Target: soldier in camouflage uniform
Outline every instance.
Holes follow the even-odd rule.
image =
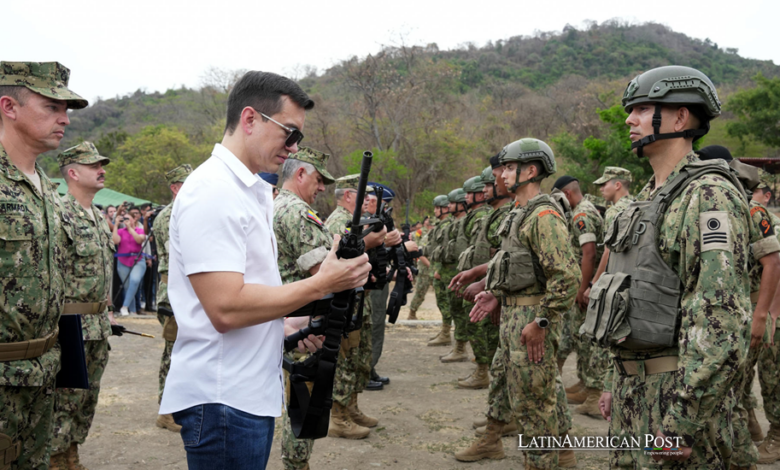
[[[449,212],[449,200],[447,195],[439,195],[434,198],[434,214],[437,219],[434,228],[429,236],[428,244],[423,253],[432,263],[431,269],[433,273],[433,283],[436,302],[442,316],[442,328],[435,336],[429,339],[427,346],[445,346],[451,344],[451,333],[452,317],[447,302],[447,284],[444,284],[438,272],[441,266],[440,258],[442,253],[442,246],[446,232],[454,219]]]
[[[607,269],[592,288],[587,317],[581,332],[609,345],[615,367],[607,370],[612,392],[603,394],[600,403],[606,417],[611,418],[610,435],[619,437],[653,435],[670,438],[667,442],[680,450],[668,452],[614,451],[611,456],[612,468],[646,468],[654,460],[664,460],[664,468],[684,469],[729,468],[732,451],[732,426],[730,409],[734,404],[734,387],[739,368],[746,359],[750,334],[749,279],[747,269],[751,248],[758,259],[773,250],[753,227],[746,198],[741,186],[724,162],[701,162],[692,150],[693,142],[708,132],[710,120],[720,115],[720,103],[711,81],[696,69],[670,65],[645,72],[630,82],[623,97],[633,147],[639,157],[647,156],[655,174],[630,206],[619,215],[605,238],[611,253]]]
[[[776,294],[769,311],[770,315],[767,321],[767,335],[764,342],[770,342],[760,350],[758,361],[758,374],[765,414],[770,424],[770,428],[764,440],[758,448],[759,455],[758,464],[769,464],[780,460],[780,335],[778,331],[780,324],[777,320],[780,310],[780,295]],[[754,190],[751,201],[766,208],[772,197],[771,177],[766,173],[762,173],[760,185]],[[767,212],[771,220],[771,230],[780,241],[780,217],[771,212]],[[768,231],[766,227],[762,227],[762,233]],[[771,334],[773,341],[768,341]],[[749,401],[755,402],[755,399]]]
[[[553,151],[541,140],[526,138],[508,145],[501,153],[501,161],[505,166],[502,179],[516,197],[513,210],[503,220],[498,230],[502,247],[489,262],[485,287],[491,292],[480,293],[471,315],[472,321],[478,321],[496,311],[501,311],[500,343],[494,359],[494,368],[504,370],[506,385],[501,388],[491,386],[489,394],[502,393],[509,404],[519,432],[528,438],[559,435],[558,396],[558,372],[555,359],[560,335],[562,316],[574,299],[579,280],[576,273],[576,261],[569,242],[566,224],[559,207],[549,196],[540,192],[541,181],[556,171]],[[454,454],[459,461],[474,461],[486,458],[496,459],[505,458],[500,434],[506,424],[490,413],[484,435],[465,450]],[[561,454],[561,463],[557,451],[529,450],[526,454],[525,469],[554,469],[558,465],[567,467],[576,462],[572,450]]]
[[[457,273],[457,264],[459,256],[467,247],[464,235],[466,222],[470,221],[467,216],[468,212],[465,192],[461,187],[453,190],[448,194],[449,210],[453,220],[451,224],[442,228],[442,232],[439,236],[439,242],[440,254],[438,258],[440,262],[434,277],[439,276],[444,292],[444,308],[448,310],[454,324],[455,330],[454,336],[456,341],[455,347],[447,354],[440,357],[441,362],[447,363],[468,361],[469,357],[466,346],[469,340],[467,326],[469,322],[468,313],[465,309],[462,301],[455,292],[449,290],[448,286]]]
[[[604,233],[608,231],[615,219],[635,198],[629,194],[630,185],[633,181],[632,173],[628,170],[620,167],[606,167],[601,178],[593,182],[598,186],[604,199],[612,205],[607,208],[604,219]],[[609,256],[609,249],[605,247],[597,270],[592,282],[594,284],[605,270]],[[589,296],[590,290],[588,290],[585,295]],[[602,238],[601,243],[605,241]]]
[[[489,248],[485,247],[477,252],[476,245],[480,233],[488,228],[489,217],[493,210],[492,206],[486,203],[487,199],[484,190],[486,186],[481,174],[467,180],[464,184],[463,189],[466,193],[466,201],[470,211],[462,223],[463,231],[457,234],[456,243],[461,243],[467,247],[459,256],[458,273],[472,268],[475,264],[482,264],[489,259]],[[489,341],[483,324],[492,325],[491,319],[487,318],[480,323],[471,323],[467,318],[464,327],[470,344],[475,356],[476,367],[474,371],[466,377],[458,381],[458,388],[475,389],[487,388],[490,382],[488,370],[497,346],[497,335],[494,335],[495,342]],[[462,308],[465,314],[471,311],[474,303],[469,300],[461,298]],[[487,167],[485,171],[491,170]]]
[[[584,320],[587,303],[586,292],[596,271],[601,256],[602,248],[598,245],[603,239],[603,220],[598,210],[588,199],[584,198],[577,179],[570,176],[561,176],[553,187],[562,191],[572,208],[572,217],[569,223],[569,229],[572,247],[581,269],[582,277],[576,300],[567,313],[563,334],[571,337],[571,343],[577,352],[577,373],[579,382],[566,390],[569,403],[583,405],[575,409],[578,413],[599,415],[598,402],[601,395],[604,377],[609,357],[604,350],[580,338],[579,329]],[[566,358],[569,351],[559,351],[558,360],[561,364]]]
[[[415,291],[410,306],[408,320],[417,320],[416,312],[422,303],[430,287],[432,281],[431,262],[425,255],[421,255],[418,259],[418,274],[415,279]],[[422,253],[429,242],[429,237],[434,227],[426,217],[422,228],[413,234],[412,240],[416,242]]]
[[[68,186],[68,192],[62,200],[73,224],[66,225],[69,240],[68,249],[70,262],[65,277],[65,303],[63,314],[81,314],[82,330],[89,384],[89,390],[62,388],[56,389],[54,400],[54,420],[51,456],[51,469],[82,468],[79,463],[78,446],[84,443],[92,423],[98,400],[101,378],[108,362],[108,338],[111,334],[108,305],[115,247],[111,237],[111,232],[99,209],[92,204],[95,195],[104,185],[105,166],[109,164],[109,159],[100,155],[91,142],[84,142],[59,154],[58,160],[61,172]]]
[[[172,202],[159,212],[154,221],[153,230],[156,241],[158,257],[158,270],[160,277],[156,300],[158,307],[157,318],[163,328],[163,336],[165,343],[159,370],[158,405],[162,398],[166,379],[171,363],[171,356],[178,329],[167,293],[168,269],[169,226],[174,201],[186,178],[193,170],[190,164],[183,164],[167,172],[165,176],[172,194]],[[171,414],[163,414],[157,416],[156,425],[174,432],[180,432],[181,426],[175,423]]]
[[[0,62],[0,116],[3,131],[0,135],[0,260],[2,264],[0,296],[0,469],[48,469],[50,463],[55,377],[60,368],[60,348],[57,342],[58,323],[65,297],[65,276],[68,271],[68,234],[72,234],[74,222],[57,193],[55,186],[36,163],[38,154],[58,148],[68,122],[67,108],[81,109],[87,106],[88,102],[68,89],[69,69],[58,63]]]

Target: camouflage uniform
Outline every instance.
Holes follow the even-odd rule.
[[[441,279],[434,278],[433,282],[437,305],[441,313],[443,324],[449,325],[453,322],[453,318],[450,304],[451,300],[448,288],[449,280],[445,281],[446,274],[444,266],[440,259],[444,248],[442,241],[446,242],[449,231],[455,219],[452,215],[447,215],[444,219],[440,220],[435,229],[434,238],[430,242],[429,247],[433,254],[432,265],[434,273],[439,273]],[[456,273],[452,272],[449,278],[450,280]],[[454,270],[454,266],[451,270]]]
[[[670,204],[658,226],[656,242],[662,259],[680,278],[682,289],[678,345],[641,352],[612,347],[610,356],[637,362],[640,375],[620,375],[610,368],[606,380],[612,380],[612,417],[610,429],[612,436],[641,436],[661,430],[667,435],[683,437],[681,445],[693,446],[691,457],[684,462],[665,462],[665,468],[727,468],[732,451],[731,408],[734,403],[733,390],[738,368],[745,360],[750,333],[749,282],[746,268],[749,256],[749,244],[759,242],[760,236],[751,224],[747,202],[727,179],[717,174],[707,174],[691,182]],[[727,212],[730,229],[731,250],[711,249],[702,252],[700,214],[713,211]],[[613,467],[632,468],[649,466],[652,459],[642,451],[615,451],[610,458]],[[663,185],[657,188],[653,177],[637,197],[639,201],[649,200],[679,175],[684,166],[699,161],[692,151],[678,163]],[[644,360],[666,356],[678,356],[678,370],[644,376]],[[759,249],[756,255],[765,256]]]
[[[774,339],[774,344],[770,347],[764,346],[760,352],[758,362],[758,374],[766,417],[770,424],[774,427],[780,428],[780,335],[777,333],[780,328],[780,319],[778,321],[775,331],[769,331],[767,335],[772,334]],[[773,225],[773,229],[780,240],[780,217],[770,213]]]
[[[590,342],[580,338],[579,329],[585,318],[585,313],[580,309],[578,304],[575,302],[570,306],[564,326],[564,334],[572,338],[572,346],[577,350],[577,372],[578,376],[588,388],[601,389],[604,380],[604,376],[608,363],[608,354],[604,349],[596,346]],[[597,208],[589,201],[583,198],[577,206],[572,210],[573,216],[569,226],[572,247],[579,266],[581,267],[583,254],[581,246],[593,242],[597,245],[594,273],[603,252],[603,246],[598,245],[603,240],[604,230],[604,222]],[[565,359],[568,354],[559,352],[558,359]]]
[[[432,266],[428,267],[422,263],[418,263],[418,274],[415,279],[415,290],[413,298],[410,305],[410,310],[414,311],[418,310],[424,299],[430,286],[433,277]],[[434,229],[427,229],[423,227],[419,236],[415,233],[413,238],[422,252],[429,242],[429,236]]]
[[[528,202],[529,212],[518,226],[516,235],[522,245],[538,258],[540,268],[547,282],[543,284],[537,279],[534,284],[516,291],[493,291],[502,300],[500,339],[491,370],[502,371],[498,375],[506,385],[502,387],[494,377],[489,390],[489,418],[506,421],[508,414],[497,403],[508,402],[518,426],[518,432],[530,438],[538,436],[558,436],[563,430],[558,428],[562,420],[559,414],[562,389],[555,359],[559,341],[563,314],[574,299],[579,281],[576,268],[576,259],[572,252],[565,221],[548,195],[540,194]],[[545,333],[545,354],[541,364],[529,362],[526,346],[520,344],[522,329],[537,317],[546,318],[551,322]],[[558,453],[549,451],[527,451],[527,457],[539,468],[556,468]],[[526,207],[515,207],[500,225],[499,234],[504,242],[510,237],[514,218],[525,215]],[[540,304],[527,306],[509,306],[501,295],[516,298],[541,296]]]
[[[173,201],[159,212],[154,221],[153,230],[157,248],[158,264],[158,272],[160,276],[156,300],[157,306],[173,311],[167,293],[167,281],[169,254],[169,238],[170,220],[173,207]],[[164,387],[168,372],[170,368],[172,350],[175,342],[164,338],[165,342],[160,364],[158,392],[158,403],[160,403],[163,395]],[[166,181],[168,185],[185,181],[187,176],[194,171],[189,164],[183,164],[166,173]],[[167,322],[175,327],[176,321],[174,316],[169,317],[159,312],[159,307],[157,317],[164,330]]]
[[[67,234],[62,225],[73,223],[56,191],[56,187],[37,164],[35,169],[40,178],[41,191],[11,162],[4,147],[0,144],[0,278],[0,406],[0,468],[48,469],[50,461],[50,442],[52,427],[55,377],[60,368],[60,346],[54,340],[65,294],[65,275],[69,263]],[[22,63],[0,62],[0,85],[24,86],[41,95],[67,101],[69,108],[84,108],[88,102],[67,89],[69,70],[58,63]],[[25,359],[10,359],[9,344],[51,338],[43,348],[45,352],[38,356],[30,355]]]
[[[293,192],[282,188],[274,203],[274,232],[277,237],[279,270],[283,283],[287,284],[310,277],[309,270],[323,261],[327,255],[332,244],[332,236],[317,215],[309,205]],[[297,439],[291,431],[289,418],[285,409],[283,415],[283,428],[282,455],[285,468],[292,469],[304,468],[310,457],[314,441],[307,439]],[[353,374],[348,374],[345,381],[343,355],[339,355],[334,386],[334,400],[345,400],[337,392],[337,388],[343,392],[351,388],[350,384],[354,381]],[[291,353],[285,353],[292,358],[299,359]]]
[[[83,444],[90,429],[97,405],[101,379],[108,362],[109,338],[111,331],[107,310],[107,301],[112,280],[113,255],[116,250],[108,224],[94,205],[89,209],[92,213],[92,218],[69,192],[62,199],[73,223],[66,225],[69,241],[68,248],[70,263],[65,278],[65,312],[81,314],[82,327],[89,384],[89,390],[61,388],[56,389],[54,400],[54,417],[52,455],[66,452],[72,443]],[[88,142],[83,142],[59,155],[60,167],[73,163],[88,164],[102,161],[105,166],[109,160],[99,155],[94,146]]]
[[[457,260],[459,253],[455,253],[455,262],[452,263],[442,262],[441,267],[438,271],[441,277],[440,284],[444,291],[446,305],[449,309],[449,314],[453,321],[455,330],[454,335],[456,341],[463,342],[469,342],[469,336],[468,326],[470,322],[462,299],[457,296],[457,293],[448,289],[449,284],[458,272],[457,269]],[[461,225],[465,225],[469,219],[467,214],[459,219],[452,218],[452,223],[446,226],[448,243],[456,240]],[[442,253],[448,247],[443,247]]]
[[[757,399],[752,391],[752,387],[755,377],[755,368],[764,345],[758,348],[749,348],[747,355],[747,359],[741,368],[736,379],[735,397],[736,403],[734,411],[734,453],[731,464],[742,467],[747,467],[758,462],[758,450],[752,439],[748,427],[748,411],[757,408]],[[758,202],[751,200],[749,204],[752,223],[764,238],[776,238],[780,243],[780,235],[775,232],[772,220],[766,208]],[[750,273],[752,311],[755,311],[763,270],[763,266],[756,259],[752,259]],[[771,325],[771,317],[767,314],[767,329],[765,333],[764,342],[768,343]]]

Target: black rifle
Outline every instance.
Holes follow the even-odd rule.
[[[408,240],[409,231],[407,226],[405,233],[406,240],[402,236],[402,243],[389,248],[390,254],[390,271],[388,275],[388,279],[392,279],[395,274],[396,283],[394,288],[390,295],[386,313],[389,317],[388,321],[394,324],[397,320],[401,307],[407,303],[407,295],[413,291],[411,282],[407,277],[409,272],[416,276],[417,271],[412,262],[408,252],[403,242]],[[381,217],[389,232],[395,230],[395,226],[392,217],[392,208],[382,204]]]
[[[388,281],[387,269],[388,265],[388,250],[383,243],[373,249],[369,250],[369,261],[372,265],[372,269],[370,273],[369,280],[365,286],[365,289],[375,289],[380,290],[384,288]],[[377,200],[376,211],[371,218],[360,220],[361,225],[367,225],[370,227],[363,231],[363,236],[367,235],[373,232],[380,232],[385,225],[385,221],[381,212],[381,206],[384,188],[378,185],[375,189]]]
[[[354,289],[337,293],[311,303],[289,316],[311,316],[309,326],[285,339],[285,349],[289,351],[297,345],[298,341],[312,334],[324,334],[325,338],[321,349],[303,361],[294,362],[285,356],[283,366],[290,374],[290,399],[288,405],[288,414],[293,432],[298,439],[317,439],[327,436],[332,398],[335,369],[342,338],[346,338],[352,326],[355,303],[358,302],[358,318],[362,316],[363,290]],[[338,258],[353,259],[362,255],[365,251],[360,222],[362,207],[372,159],[372,153],[367,151],[363,154],[356,204],[353,214],[353,218],[347,232],[341,239],[336,254]],[[313,381],[313,387],[310,394],[306,382]]]

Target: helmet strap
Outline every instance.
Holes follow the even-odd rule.
[[[661,118],[661,109],[662,107],[660,103],[656,103],[652,120],[653,128],[653,134],[645,137],[638,141],[632,143],[631,148],[637,150],[637,157],[643,158],[643,147],[658,140],[663,140],[675,138],[694,138],[694,141],[707,134],[710,128],[709,120],[706,122],[704,128],[696,129],[690,129],[680,132],[660,134]]]
[[[542,181],[547,175],[537,175],[536,177],[532,178],[521,183],[516,183],[509,189],[510,193],[516,193],[517,189],[530,183]],[[518,166],[517,175],[517,179],[519,179],[520,172],[519,165]]]

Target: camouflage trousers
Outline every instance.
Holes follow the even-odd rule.
[[[539,306],[519,306],[515,307],[503,307],[501,320],[499,345],[496,351],[491,368],[492,379],[489,387],[488,404],[488,417],[504,422],[516,419],[519,433],[529,440],[534,437],[543,436],[557,436],[561,433],[568,431],[571,425],[571,416],[566,417],[568,410],[563,386],[558,373],[555,359],[560,331],[560,324],[553,324],[547,331],[545,337],[545,355],[541,364],[533,363],[529,360],[526,347],[520,343],[522,329],[539,314]],[[536,467],[543,469],[556,469],[558,456],[556,451],[527,451],[527,456]]]
[[[774,333],[774,344],[770,347],[764,347],[759,354],[758,365],[758,375],[766,418],[772,425],[780,427],[780,338],[779,329],[775,329]]]
[[[469,337],[468,330],[470,321],[469,318],[469,311],[466,310],[463,299],[458,297],[454,291],[446,288],[457,273],[456,265],[443,265],[439,271],[441,278],[441,282],[443,285],[443,296],[445,299],[445,306],[449,311],[449,316],[454,324],[455,329],[454,336],[456,341],[469,342]],[[437,291],[437,303],[439,303],[439,296]],[[441,304],[438,308],[442,309]],[[443,319],[444,314],[442,310]]]
[[[676,398],[677,394],[675,390],[676,372],[661,373],[647,376],[643,379],[641,375],[631,376],[622,376],[616,372],[613,387],[611,412],[610,435],[619,437],[621,442],[625,437],[630,443],[632,437],[640,439],[643,447],[645,443],[645,435],[650,434],[654,435],[659,429],[663,419]],[[684,462],[665,461],[661,466],[642,450],[628,451],[613,451],[610,455],[611,468],[632,469],[659,468],[680,470],[687,469],[728,469],[733,447],[731,409],[734,405],[734,393],[730,388],[725,396],[720,400],[710,420],[703,422],[704,428],[696,434],[691,456]],[[643,371],[643,366],[640,362],[639,368]]]
[[[748,428],[748,410],[757,408],[757,400],[752,391],[752,387],[755,377],[755,367],[763,346],[749,349],[745,363],[740,369],[735,380],[736,385],[734,391],[736,404],[734,408],[733,419],[734,445],[734,451],[731,461],[734,465],[747,467],[758,462],[758,450],[751,438]],[[764,337],[764,342],[769,342],[768,329]],[[768,315],[767,320],[771,327],[771,321]]]
[[[342,405],[347,406],[353,394],[364,390],[370,376],[371,344],[371,307],[367,296],[363,312],[363,324],[361,330],[351,333],[351,339],[359,338],[359,344],[350,346],[350,339],[342,339],[342,346],[339,352],[335,373],[332,399]],[[281,445],[283,465],[286,470],[299,470],[305,468],[310,458],[313,448],[314,440],[296,438],[291,428],[286,406],[282,418],[282,441]],[[300,360],[306,356],[296,351],[291,357],[295,360]],[[289,394],[289,374],[285,371],[287,385],[286,389]]]
[[[56,389],[54,400],[54,412],[51,451],[52,455],[65,452],[70,446],[73,441],[80,445],[85,442],[95,414],[100,388],[100,382],[108,362],[109,356],[109,346],[108,339],[93,341],[85,341],[85,353],[89,384],[89,390],[62,388]]]
[[[418,274],[415,279],[414,290],[415,290],[413,298],[410,305],[410,310],[414,311],[418,310],[425,297],[433,279],[432,267],[427,267],[421,263],[418,266]]]
[[[434,278],[433,283],[436,301],[437,306],[442,316],[442,320],[443,324],[450,325],[452,324],[452,318],[449,304],[450,298],[448,294],[447,284],[443,280]]]
[[[165,383],[171,364],[171,360],[172,350],[175,342],[165,340],[163,352],[161,358],[159,373],[158,398],[158,404],[161,403]],[[163,326],[166,318],[166,316],[158,313],[157,317],[162,327]]]
[[[45,470],[49,468],[50,458],[54,403],[54,386],[55,378],[53,375],[49,381],[38,387],[20,387],[0,386],[0,434],[9,436],[13,444],[21,441],[21,449],[19,457],[9,465],[11,470],[33,469],[38,470]]]
[[[609,351],[579,336],[579,329],[585,319],[585,315],[575,302],[566,314],[562,324],[562,344],[566,347],[559,350],[557,358],[565,360],[572,351],[577,351],[577,376],[589,388],[602,389],[607,367],[610,367]]]
[[[499,326],[493,324],[489,317],[479,322],[475,323],[469,320],[464,327],[473,352],[475,356],[475,362],[478,364],[491,364],[498,346],[499,338]],[[460,298],[462,302],[467,318],[475,304]]]

